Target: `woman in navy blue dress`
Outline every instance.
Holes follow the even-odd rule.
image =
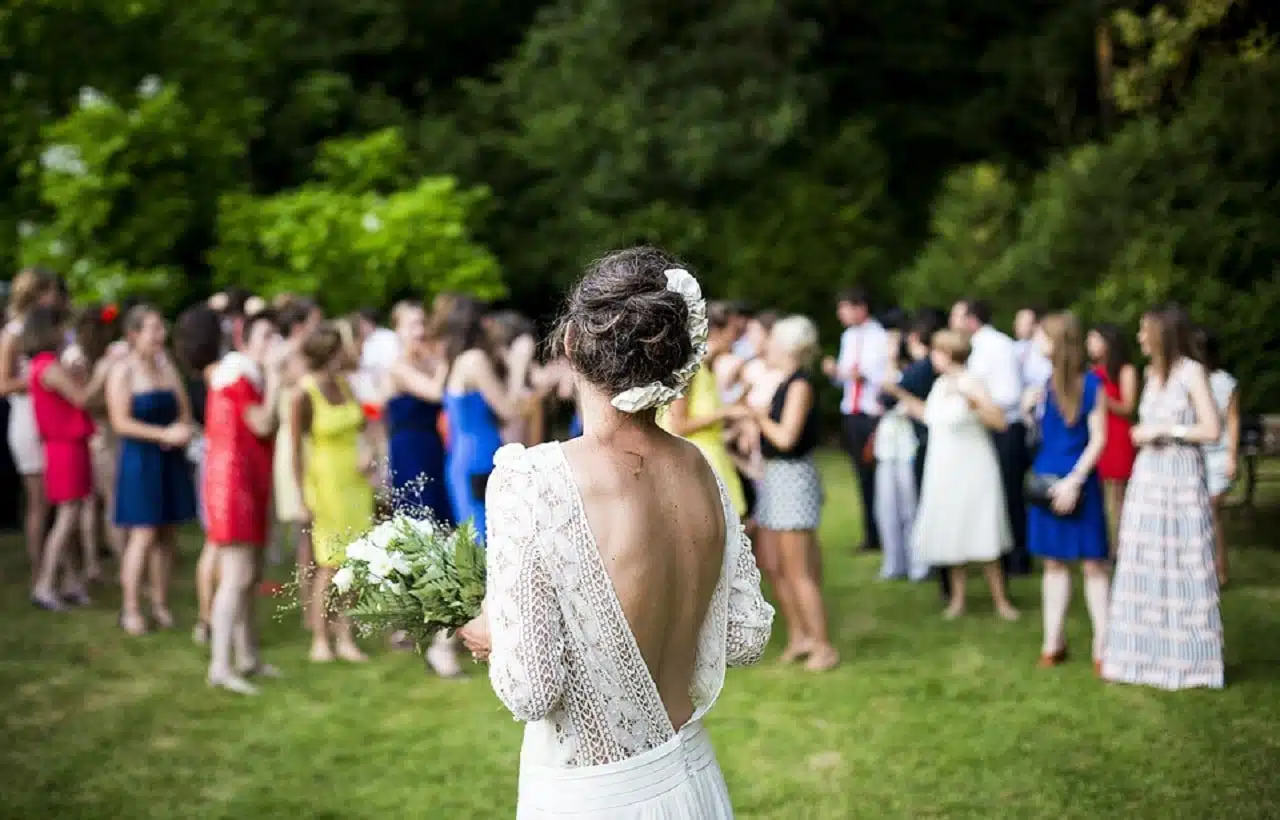
[[[1070,563],[1082,563],[1086,604],[1094,630],[1092,654],[1096,674],[1105,635],[1109,596],[1108,529],[1101,484],[1095,468],[1106,443],[1107,424],[1105,395],[1098,375],[1086,369],[1083,335],[1078,320],[1067,312],[1046,317],[1037,332],[1035,342],[1054,367],[1049,386],[1044,391],[1030,390],[1024,405],[1040,415],[1040,445],[1032,469],[1034,475],[1058,478],[1050,490],[1051,503],[1047,506],[1030,505],[1028,517],[1028,542],[1031,553],[1044,560],[1043,587],[1044,642],[1039,664],[1043,667],[1053,667],[1066,660],[1065,621],[1071,594]]]
[[[432,354],[424,308],[417,303],[402,302],[392,311],[392,323],[401,345],[400,356],[388,372],[384,416],[387,429],[393,505],[396,511],[416,516],[428,515],[441,524],[452,525],[454,518],[445,481],[445,449],[438,427],[447,368],[444,361]]]
[[[148,624],[141,611],[140,588],[144,572],[149,571],[152,620],[162,629],[174,625],[167,603],[176,543],[176,527],[196,517],[195,491],[185,450],[195,431],[191,408],[183,379],[164,349],[166,329],[159,312],[145,305],[136,305],[126,314],[124,326],[130,354],[114,368],[107,386],[108,419],[120,442],[116,484],[114,524],[129,531],[120,570],[123,599],[120,625],[133,636],[145,632]]]

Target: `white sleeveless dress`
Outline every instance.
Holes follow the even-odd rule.
[[[725,782],[702,722],[722,688],[726,665],[749,665],[759,660],[770,634],[774,611],[761,595],[759,574],[749,542],[722,484],[719,489],[728,533],[721,576],[700,634],[691,694],[695,712],[682,728],[673,727],[622,610],[587,523],[582,501],[559,442],[527,449],[513,443],[498,451],[487,491],[488,610],[492,637],[490,676],[495,693],[518,720],[526,722],[519,778],[518,820],[569,817],[620,820],[716,820],[733,817]]]
[[[7,443],[17,472],[24,476],[40,476],[45,468],[43,447],[34,416],[34,411],[29,393],[24,392],[9,395],[10,410],[7,433]],[[12,320],[4,328],[20,341],[25,327],[21,320]],[[20,376],[25,382],[28,377],[29,360],[25,355],[19,359]]]

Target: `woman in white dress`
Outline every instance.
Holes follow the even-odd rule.
[[[24,533],[34,583],[37,575],[47,522],[48,510],[43,482],[44,454],[28,390],[29,361],[22,349],[21,342],[26,314],[36,306],[54,306],[60,301],[59,280],[52,272],[39,268],[28,268],[19,273],[12,282],[8,306],[8,321],[0,332],[0,395],[7,396],[10,406],[7,434],[7,442],[16,470],[22,479],[24,498]]]
[[[557,340],[576,372],[585,434],[567,443],[549,443],[528,450],[510,444],[499,453],[487,490],[489,588],[483,613],[460,633],[475,657],[489,660],[493,690],[517,719],[527,722],[521,760],[517,817],[523,820],[546,818],[732,818],[732,810],[723,777],[702,721],[723,686],[725,666],[756,663],[769,637],[774,610],[761,597],[756,562],[723,486],[697,446],[661,431],[654,410],[677,397],[701,363],[706,335],[705,312],[696,280],[662,251],[640,248],[613,253],[592,267],[570,298]]]
[[[964,614],[966,565],[981,563],[999,616],[1012,621],[1020,615],[1007,598],[999,559],[1012,548],[1013,540],[1005,505],[996,452],[989,432],[1003,430],[1006,421],[979,378],[964,369],[971,349],[967,334],[946,330],[934,334],[930,358],[939,376],[925,402],[906,395],[900,397],[909,411],[927,425],[929,434],[919,508],[912,536],[912,551],[918,560],[931,566],[946,567],[950,577],[951,601],[943,615],[950,620]]]

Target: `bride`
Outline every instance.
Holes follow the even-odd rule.
[[[570,297],[554,341],[574,368],[585,435],[566,444],[550,443],[526,450],[511,444],[499,451],[487,489],[489,586],[483,612],[459,632],[476,659],[489,661],[492,688],[516,719],[527,723],[521,757],[517,818],[732,818],[726,786],[702,720],[723,687],[725,666],[756,663],[769,638],[774,610],[763,599],[752,551],[723,486],[696,446],[663,432],[655,423],[655,410],[678,397],[702,362],[707,331],[705,306],[696,280],[665,253],[649,247],[615,252],[592,266]]]

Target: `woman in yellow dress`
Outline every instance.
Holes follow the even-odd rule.
[[[725,486],[739,517],[746,516],[746,500],[739,476],[725,442],[725,422],[747,418],[747,412],[741,404],[723,404],[713,365],[717,357],[728,353],[733,343],[733,330],[728,312],[713,304],[708,312],[709,327],[706,357],[683,398],[677,400],[660,416],[659,425],[669,433],[685,438],[699,447]]]
[[[333,323],[322,323],[303,343],[301,352],[309,371],[299,384],[292,407],[293,470],[305,507],[304,515],[309,522],[316,573],[311,586],[312,637],[311,660],[326,663],[335,657],[355,663],[367,659],[354,642],[350,620],[326,608],[326,595],[334,573],[345,556],[346,543],[369,528],[374,514],[374,493],[369,477],[372,465],[360,453],[359,439],[365,423],[365,414],[342,373],[345,361],[341,335]]]

